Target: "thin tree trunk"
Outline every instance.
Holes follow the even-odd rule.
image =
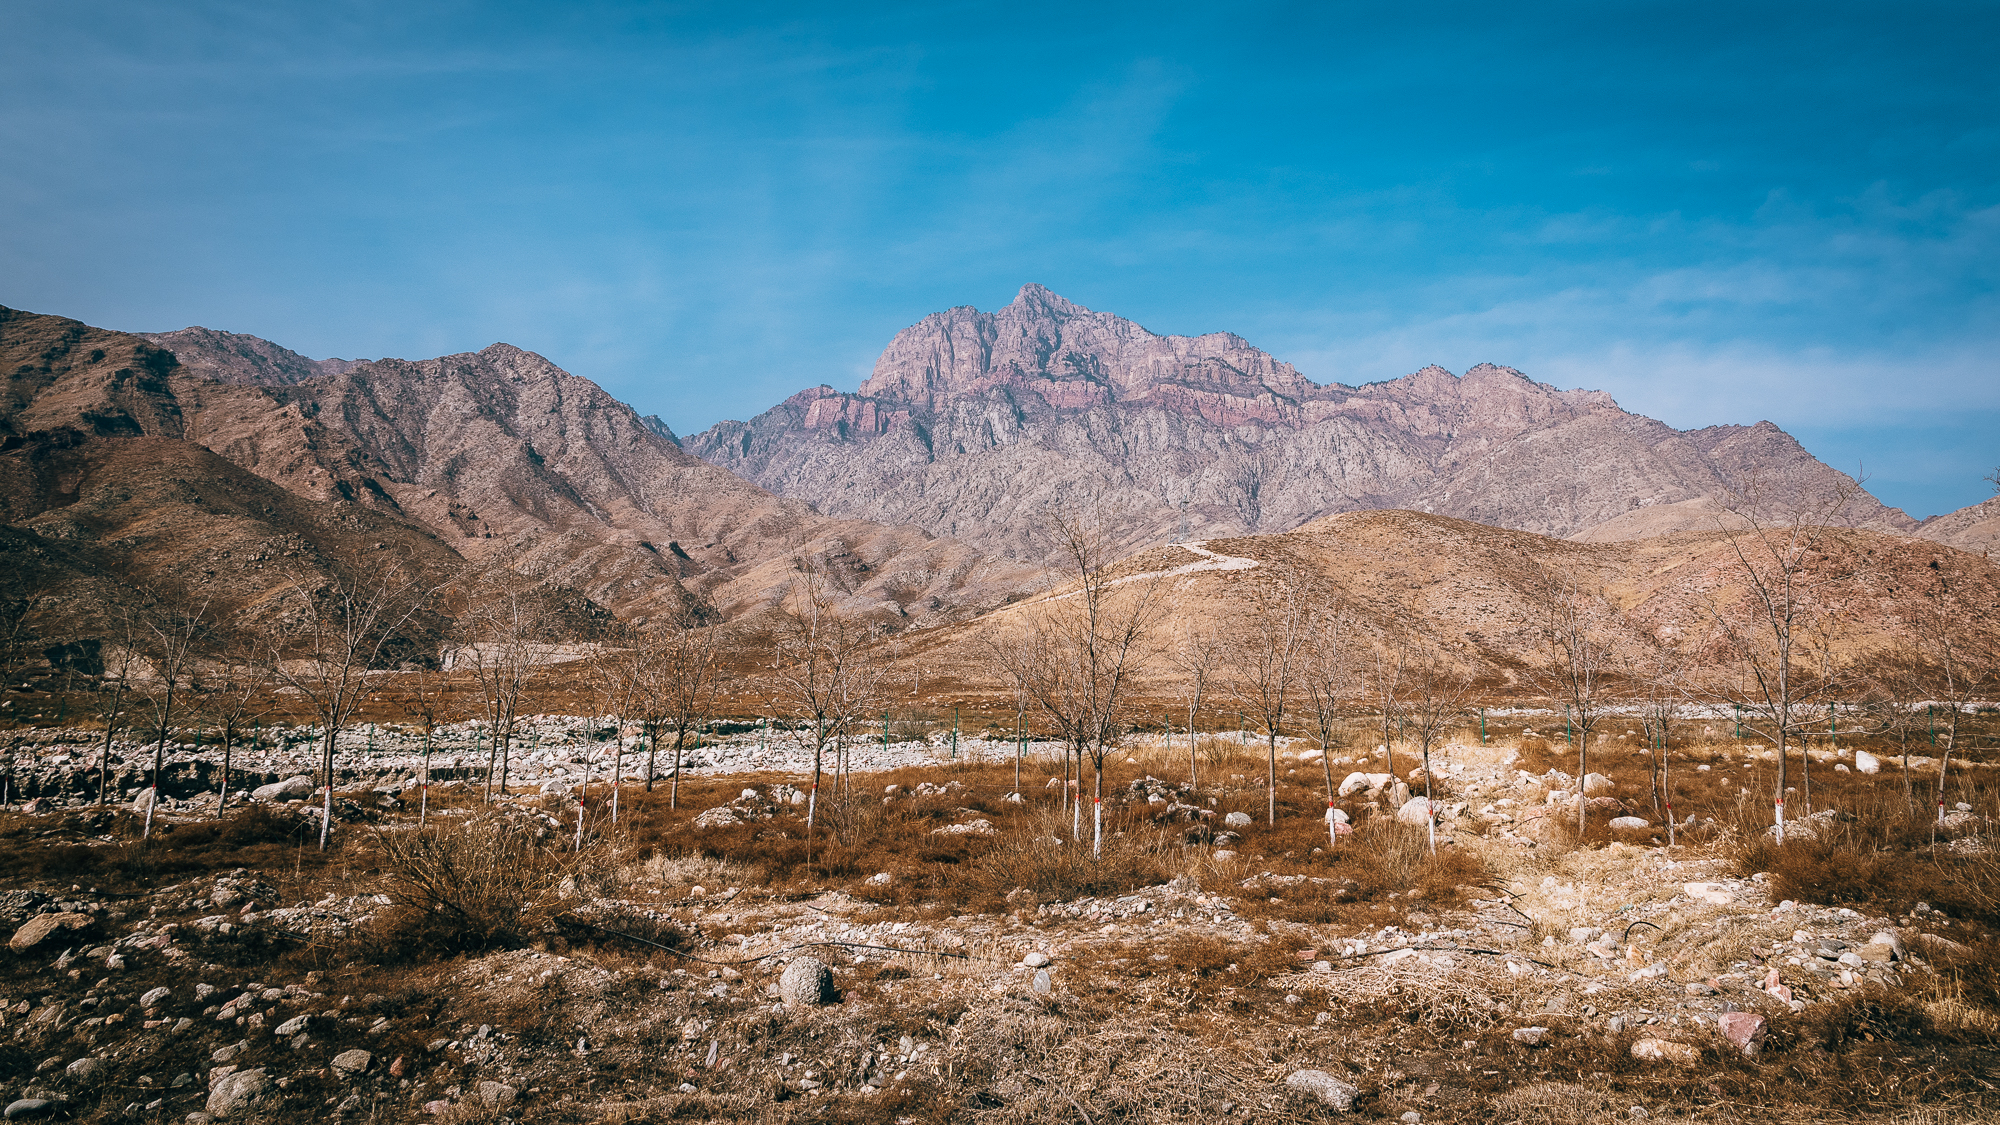
[[[1330,849],[1337,848],[1338,839],[1337,824],[1334,814],[1336,809],[1336,796],[1330,761],[1330,739],[1322,729],[1321,746],[1321,757],[1326,788],[1327,800],[1326,818],[1328,826],[1330,842]]]
[[[419,829],[423,828],[427,819],[428,790],[430,786],[429,769],[433,738],[433,728],[426,726],[423,748],[422,769],[420,780],[420,808]]]
[[[1436,812],[1433,797],[1432,775],[1429,760],[1429,742],[1426,738],[1422,747],[1422,767],[1424,772],[1426,820],[1429,848],[1430,852],[1435,856],[1436,848]]]
[[[670,809],[677,809],[678,784],[680,777],[686,734],[685,723],[677,724],[677,735],[674,750],[673,772],[670,781]],[[817,779],[817,760],[816,762],[816,781]]]
[[[1095,771],[1094,777],[1093,808],[1094,827],[1093,838],[1093,859],[1101,858],[1101,849],[1103,834],[1102,806],[1101,802],[1103,753],[1100,746],[1100,752],[1094,757]]]
[[[334,783],[334,768],[336,749],[336,728],[329,721],[324,734],[323,748],[324,789],[322,827],[319,842],[319,850],[326,850],[330,834],[332,791]]]
[[[225,725],[222,732],[223,739],[224,759],[222,766],[220,789],[217,808],[218,818],[226,814],[226,807],[229,794],[229,786],[233,747],[233,728]]]
[[[1276,780],[1275,761],[1277,734],[1275,725],[1268,730],[1267,756],[1268,764],[1268,788],[1267,793],[1268,815],[1268,823],[1275,827],[1275,794]]]
[[[98,805],[104,805],[110,791],[110,780],[112,776],[112,735],[118,734],[118,717],[124,710],[124,681],[120,679],[116,693],[112,693],[112,711],[104,723],[104,755],[98,756]],[[1908,749],[1904,749],[1904,775],[1908,776],[1908,760],[1910,756]]]

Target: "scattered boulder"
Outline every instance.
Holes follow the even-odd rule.
[[[1661,1061],[1684,1065],[1694,1064],[1699,1058],[1699,1051],[1693,1046],[1669,1040],[1646,1038],[1635,1041],[1630,1050],[1632,1057],[1645,1061]]]
[[[482,1080],[475,1087],[476,1094],[480,1101],[490,1108],[500,1109],[509,1106],[515,1101],[518,1093],[516,1089],[496,1081]]]
[[[1046,996],[1052,993],[1053,989],[1052,975],[1044,968],[1037,971],[1032,979],[1031,988],[1037,995]]]
[[[693,826],[698,829],[708,829],[734,826],[743,822],[731,806],[717,806],[701,813],[693,820]]]
[[[284,780],[255,788],[251,793],[252,799],[262,801],[283,801],[308,797],[314,792],[315,788],[312,777],[299,775]]]
[[[150,811],[157,801],[157,794],[155,789],[149,786],[141,791],[131,804],[132,811],[136,814],[143,815]]]
[[[264,1068],[239,1071],[232,1067],[219,1067],[210,1075],[210,1092],[205,1106],[207,1113],[214,1117],[225,1118],[249,1108],[272,1088],[267,1072]]]
[[[157,1006],[171,995],[171,988],[160,986],[147,991],[140,998],[141,1007],[150,1009]]]
[[[1352,772],[1343,780],[1337,791],[1339,797],[1346,798],[1357,792],[1366,792],[1372,796],[1391,783],[1393,777],[1388,773],[1373,774]]]
[[[1424,796],[1413,796],[1399,807],[1396,814],[1396,820],[1400,823],[1416,826],[1425,826],[1431,823],[1432,812],[1431,801]]]
[[[949,825],[932,831],[934,835],[958,835],[991,836],[998,834],[998,829],[988,820],[981,818],[962,824]]]
[[[64,1073],[71,1080],[78,1083],[88,1083],[104,1074],[107,1064],[104,1059],[93,1057],[85,1057],[74,1060],[65,1067]]]
[[[1853,768],[1856,772],[1864,774],[1876,774],[1880,772],[1881,762],[1877,756],[1864,751],[1856,751]]]
[[[1585,776],[1582,787],[1584,795],[1588,797],[1602,797],[1611,795],[1617,788],[1615,782],[1606,776],[1598,773],[1590,773]]]
[[[21,1121],[36,1120],[53,1116],[61,1109],[60,1103],[52,1099],[25,1097],[9,1103],[4,1112],[4,1119],[8,1121]]]
[[[1722,884],[1710,882],[1695,882],[1683,884],[1683,891],[1690,900],[1711,905],[1730,905],[1734,900],[1734,894],[1728,887]]]
[[[1253,823],[1253,819],[1249,814],[1239,811],[1235,811],[1227,814],[1224,818],[1224,824],[1226,828],[1233,829],[1247,828]]]
[[[308,1014],[303,1014],[293,1017],[278,1025],[274,1030],[274,1034],[280,1038],[290,1038],[305,1032],[309,1025],[312,1017]]]
[[[800,957],[787,966],[779,978],[779,989],[781,1001],[788,1006],[816,1006],[831,1002],[835,997],[831,970],[823,963],[813,957]]]
[[[1755,1056],[1759,1051],[1767,1026],[1764,1017],[1749,1012],[1733,1011],[1723,1013],[1717,1017],[1718,1028],[1727,1040],[1746,1056]]]
[[[336,1073],[346,1077],[356,1076],[366,1072],[372,1061],[372,1053],[358,1048],[339,1053],[332,1059],[332,1066]]]
[[[1635,816],[1622,816],[1611,819],[1608,826],[1613,830],[1644,830],[1651,827],[1650,822],[1643,818]]]
[[[1550,1029],[1542,1026],[1519,1027],[1512,1031],[1510,1037],[1514,1041],[1532,1047],[1541,1046],[1549,1041]]]
[[[1046,953],[1035,951],[1023,956],[1022,963],[1031,968],[1043,968],[1051,963],[1051,959]]]
[[[893,873],[884,871],[871,876],[864,881],[865,885],[881,887],[891,885],[894,881]]]
[[[86,929],[93,923],[89,915],[78,913],[38,914],[20,927],[9,941],[9,949],[19,954],[34,949],[50,936],[59,932],[74,932]]]
[[[1287,1089],[1297,1094],[1314,1099],[1337,1112],[1348,1112],[1359,1092],[1357,1087],[1320,1070],[1298,1070],[1286,1076],[1283,1083]]]

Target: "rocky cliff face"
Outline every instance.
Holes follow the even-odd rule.
[[[429,570],[504,567],[566,586],[626,615],[643,616],[703,601],[733,615],[766,604],[785,587],[797,557],[821,559],[854,609],[901,621],[966,612],[1000,600],[1029,582],[1033,572],[910,528],[825,518],[801,502],[785,500],[686,453],[592,383],[511,345],[418,362],[381,360],[308,375],[303,357],[253,338],[193,329],[158,337],[179,350],[55,317],[0,310],[0,362],[17,373],[0,405],[0,476],[10,482],[4,522],[84,553],[94,566],[130,577],[164,573],[239,576],[240,567],[204,562],[203,552],[228,539],[236,554],[259,554],[252,542],[319,525],[353,531],[316,547],[331,566],[365,566],[371,549],[422,554]],[[253,496],[226,535],[211,522],[221,511],[203,492],[154,486],[196,476],[218,495]],[[158,534],[135,538],[127,526],[143,518]],[[89,520],[80,519],[77,498],[95,496]],[[138,554],[110,551],[109,539],[124,541]]]
[[[1557,390],[1506,367],[1479,365],[1460,376],[1434,366],[1390,382],[1355,387],[1317,384],[1231,333],[1160,337],[1123,318],[1085,309],[1031,284],[1008,306],[991,314],[964,307],[936,314],[897,335],[857,394],[810,388],[749,422],[726,422],[681,442],[691,451],[785,496],[806,501],[829,514],[915,525],[1024,559],[1041,556],[1034,531],[1050,503],[1094,503],[1131,547],[1171,537],[1184,525],[1195,537],[1281,531],[1330,512],[1404,507],[1557,537],[1617,531],[1637,513],[1659,514],[1634,535],[1714,525],[1713,507],[1735,490],[1756,488],[1770,509],[1843,480],[1771,423],[1684,432],[1623,410],[1603,392]],[[1908,530],[1915,522],[1863,495],[1845,517],[1882,530]]]

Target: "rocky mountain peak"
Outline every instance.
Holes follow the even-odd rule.
[[[1163,337],[1126,318],[1085,308],[1035,283],[1024,286],[1012,303],[990,314],[965,305],[928,316],[891,340],[859,394],[930,413],[951,402],[997,390],[1014,397],[1036,399],[1056,410],[1089,409],[1109,403],[1146,400],[1187,388],[1254,399],[1276,395],[1297,400],[1319,389],[1292,368],[1231,333]]]
[[[332,358],[315,360],[256,336],[192,326],[171,332],[136,334],[177,355],[185,353],[192,358],[182,362],[194,376],[222,383],[268,386],[289,386],[322,376],[342,374],[367,361]]]

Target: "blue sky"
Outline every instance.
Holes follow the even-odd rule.
[[[1492,360],[1561,386],[1589,386],[1680,427],[1770,419],[1919,517],[1983,499],[2000,451],[2000,77],[2000,4],[1481,4],[722,4],[126,3],[18,0],[0,40],[0,303],[140,331],[196,324],[258,334],[311,355],[427,357],[504,340],[538,351],[686,432],[759,411],[808,384],[855,387],[893,332],[942,307],[1003,305],[1028,280],[1163,332],[1236,331],[1323,381],[1355,383]]]

